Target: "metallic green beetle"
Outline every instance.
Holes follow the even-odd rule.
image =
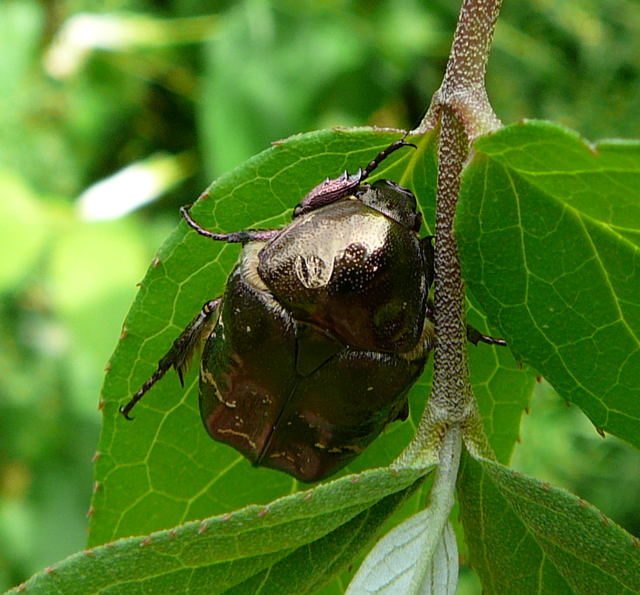
[[[373,441],[390,421],[408,416],[407,392],[421,374],[434,338],[428,303],[429,288],[433,280],[432,237],[418,238],[421,220],[413,193],[387,179],[368,184],[364,181],[387,156],[410,143],[400,139],[378,154],[364,170],[324,181],[308,193],[294,211],[293,222],[280,230],[248,230],[220,235],[201,228],[184,207],[181,211],[187,223],[201,235],[219,241],[243,243],[240,260],[228,279],[223,296],[207,303],[160,361],[156,372],[121,410],[126,418],[137,401],[173,366],[182,380],[183,373],[196,348],[204,342],[200,373],[200,411],[205,428],[214,439],[231,445],[254,464],[279,469],[307,482],[322,479],[349,463]],[[497,342],[476,332],[473,341]]]

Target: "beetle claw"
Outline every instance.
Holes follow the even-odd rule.
[[[134,418],[129,415],[127,408],[127,406],[120,406],[118,410],[125,418],[126,419],[130,421],[134,420]]]
[[[495,338],[488,335],[484,335],[476,329],[470,325],[467,325],[467,339],[475,345],[477,346],[479,342],[482,342],[490,345],[507,346],[507,342],[501,338]]]

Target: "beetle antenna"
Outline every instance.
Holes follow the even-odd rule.
[[[396,141],[379,153],[363,170],[361,180],[366,179],[379,165],[383,161],[390,155],[401,148],[407,146],[409,146],[417,149],[417,145],[405,141],[406,135],[397,141]]]
[[[266,241],[278,234],[282,230],[245,230],[236,232],[224,233],[215,233],[205,229],[198,224],[191,216],[189,212],[191,205],[180,207],[180,213],[188,225],[198,233],[215,241],[221,241],[229,243],[239,243],[244,244],[254,241]]]

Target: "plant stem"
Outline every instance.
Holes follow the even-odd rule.
[[[443,81],[440,87],[433,96],[429,110],[416,132],[423,132],[435,128],[444,107],[449,107],[463,123],[470,142],[478,136],[499,128],[501,124],[490,105],[485,88],[485,73],[493,35],[501,6],[503,0],[464,0],[459,17]]]
[[[459,264],[457,244],[453,230],[453,223],[460,186],[460,177],[464,163],[468,155],[468,142],[462,123],[448,107],[442,111],[438,153],[439,159],[436,221],[435,282],[434,302],[435,310],[436,345],[434,355],[433,390],[429,406],[437,413],[436,418],[442,418],[452,422],[459,422],[464,420],[468,402],[473,401],[469,377],[466,338],[464,288]]]
[[[436,342],[434,356],[434,376],[431,396],[414,440],[401,456],[401,462],[410,464],[433,458],[452,426],[460,425],[467,447],[475,453],[492,458],[491,450],[484,432],[469,378],[465,317],[465,295],[453,226],[460,188],[461,175],[474,138],[496,129],[501,125],[488,100],[484,84],[486,68],[492,39],[502,0],[464,0],[461,10],[443,82],[433,98],[429,110],[416,133],[439,127],[437,208],[436,213],[435,284],[434,301]]]

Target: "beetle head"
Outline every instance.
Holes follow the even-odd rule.
[[[332,179],[328,178],[311,190],[295,208],[293,215],[294,218],[353,194],[360,184],[363,179],[363,171],[359,170],[356,174],[350,175],[345,171],[337,178]]]
[[[423,216],[417,210],[417,201],[412,192],[390,180],[382,179],[370,184],[362,185],[356,195],[361,202],[391,218],[412,231],[419,232]]]
[[[405,146],[416,146],[407,142],[403,138],[393,143],[383,150],[363,169],[359,169],[356,174],[349,174],[345,170],[341,176],[332,179],[328,178],[311,190],[295,208],[293,214],[294,218],[321,207],[325,206],[343,198],[354,195],[361,184],[378,166],[384,159],[397,150]]]

